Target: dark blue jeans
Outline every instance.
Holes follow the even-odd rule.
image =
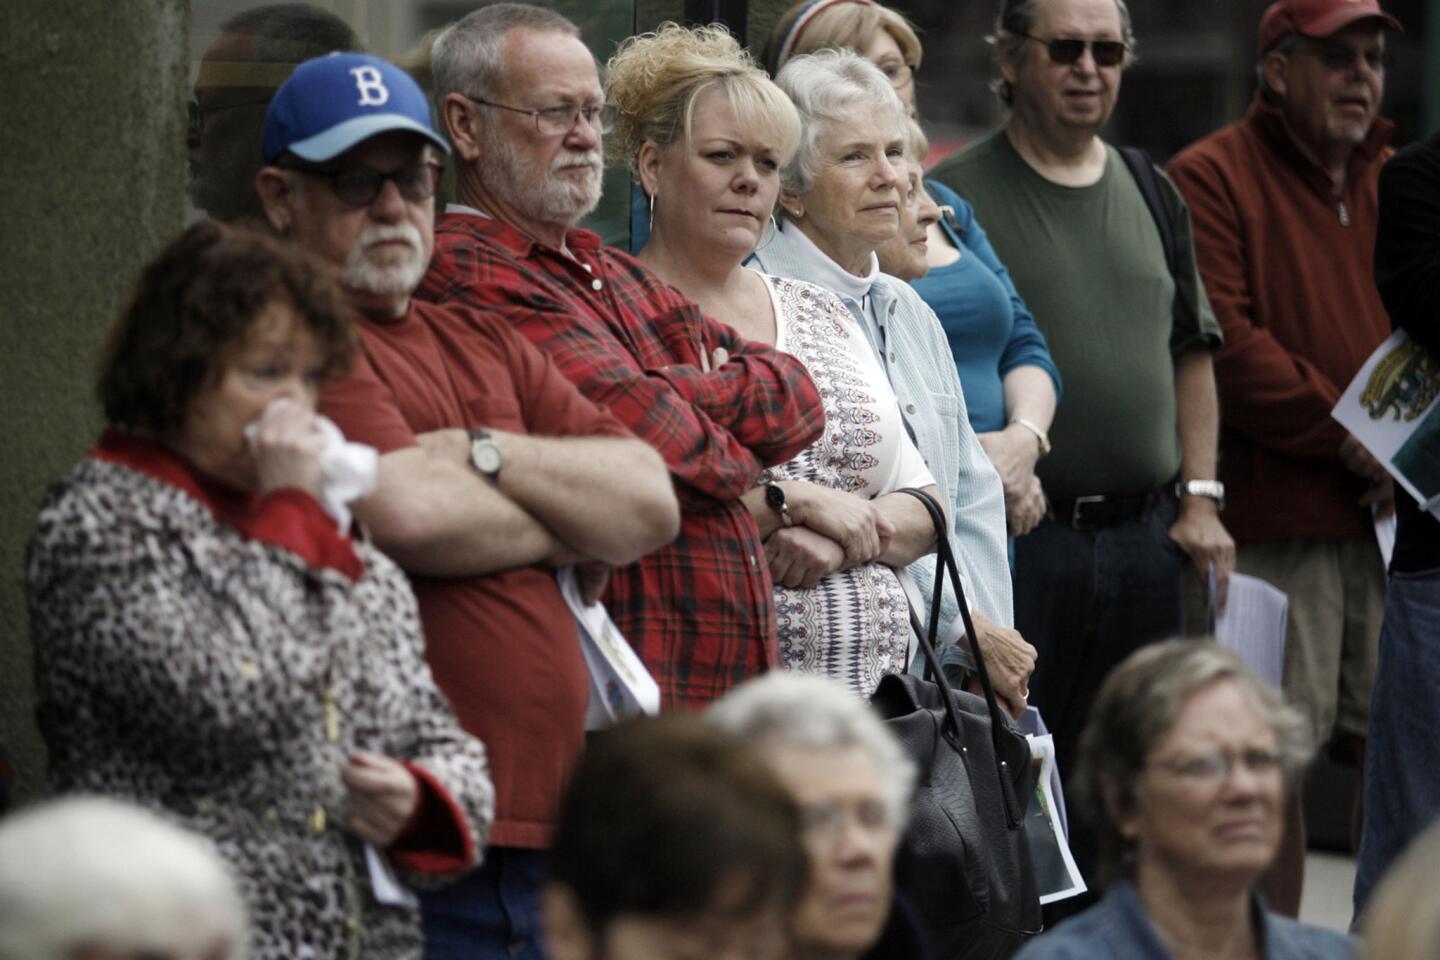
[[[1376,679],[1372,696],[1364,775],[1364,823],[1354,891],[1354,906],[1357,918],[1385,871],[1416,835],[1440,815],[1440,569],[1414,573],[1396,573],[1389,578]]]
[[[1057,761],[1067,795],[1076,796],[1072,784],[1079,738],[1100,685],[1113,667],[1142,646],[1177,634],[1182,630],[1183,582],[1188,560],[1167,534],[1178,509],[1173,498],[1165,497],[1144,517],[1096,530],[1075,530],[1067,520],[1044,521],[1032,532],[1015,540],[1015,626],[1039,654],[1030,685],[1030,703],[1039,709],[1054,737]],[[1072,821],[1070,837],[1077,864],[1094,890],[1097,855],[1090,828]]]
[[[443,890],[421,892],[425,960],[543,960],[539,914],[539,892],[544,879],[543,851],[493,846],[486,851],[483,865]]]

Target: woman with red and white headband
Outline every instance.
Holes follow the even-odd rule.
[[[1045,498],[1033,467],[1049,448],[1048,432],[1060,389],[1060,376],[1050,356],[1045,339],[989,243],[969,204],[946,186],[927,179],[924,186],[945,215],[928,229],[927,243],[928,274],[911,284],[938,316],[946,332],[962,384],[972,426],[1004,483],[1008,533],[1013,537],[1029,532],[1045,513]],[[850,49],[874,63],[888,79],[906,108],[915,115],[916,77],[924,52],[913,27],[901,13],[868,0],[807,0],[788,9],[773,31],[765,60],[774,75],[794,56],[824,49]]]

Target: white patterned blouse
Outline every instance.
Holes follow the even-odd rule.
[[[773,479],[805,481],[871,498],[907,487],[925,487],[936,483],[903,424],[897,399],[861,328],[845,305],[832,292],[802,281],[765,275],[776,319],[777,348],[803,361],[822,398],[826,421],[823,437],[792,460],[768,471]],[[907,599],[894,569],[876,562],[829,574],[810,590],[775,586],[780,656],[786,668],[827,674],[842,681],[863,696],[871,696],[883,675],[905,670],[910,631]]]

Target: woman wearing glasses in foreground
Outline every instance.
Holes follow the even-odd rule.
[[[1174,640],[1145,647],[1118,666],[1102,686],[1080,744],[1080,793],[1100,842],[1102,879],[1108,886],[1100,903],[1028,944],[1016,960],[1155,960],[1205,958],[1220,960],[1339,960],[1350,955],[1352,942],[1343,935],[1269,913],[1254,889],[1279,847],[1285,794],[1299,776],[1310,751],[1304,719],[1229,650],[1211,641]]]

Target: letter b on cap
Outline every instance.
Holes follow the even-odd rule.
[[[382,75],[378,69],[372,66],[361,66],[349,70],[355,78],[360,95],[358,106],[379,106],[385,104],[389,98],[389,92],[384,84]]]

